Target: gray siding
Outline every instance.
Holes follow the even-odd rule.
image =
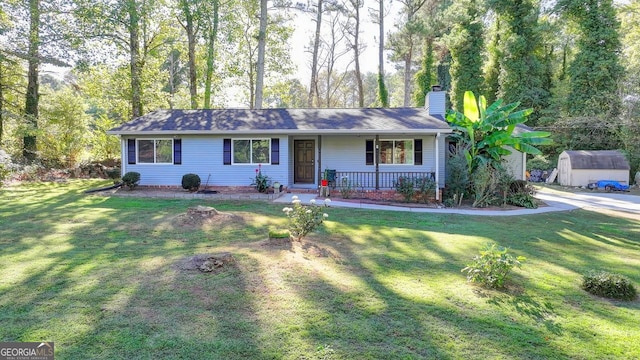
[[[213,186],[249,186],[255,176],[256,165],[223,165],[223,139],[229,136],[182,136],[182,165],[162,164],[128,164],[125,158],[123,172],[134,171],[141,173],[140,185],[167,186],[180,186],[183,175],[189,173],[199,174],[203,187],[210,175],[208,185]],[[262,165],[262,172],[273,180],[286,184],[288,171],[287,167],[288,161],[288,136],[269,136],[269,138],[280,138],[280,165],[272,165],[268,164]],[[126,142],[128,138],[124,138],[123,156],[126,157]],[[232,138],[258,138],[242,136]],[[145,137],[136,137],[140,140]],[[159,137],[146,137],[148,138],[161,138]]]
[[[516,150],[510,147],[507,147],[511,154],[503,157],[503,161],[504,161],[507,169],[516,180],[526,180],[523,175],[526,169],[525,161],[527,161],[523,159],[523,153]]]

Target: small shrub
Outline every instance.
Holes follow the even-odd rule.
[[[535,188],[523,180],[515,180],[510,183],[509,193],[507,197],[507,203],[513,205],[528,208],[537,208],[538,205],[533,196],[535,192]]]
[[[622,300],[634,300],[637,296],[637,291],[629,279],[622,275],[614,273],[610,273],[605,271],[597,271],[593,270],[583,275],[583,279],[582,288],[588,292],[595,295],[608,298]]]
[[[128,172],[122,177],[122,181],[125,186],[126,186],[131,190],[133,190],[138,184],[140,180],[140,173],[136,172]]]
[[[409,177],[400,176],[394,185],[396,191],[403,196],[405,202],[410,202],[412,201],[416,191],[415,186],[415,182],[413,178]]]
[[[514,257],[508,253],[508,249],[492,243],[484,247],[480,252],[480,254],[475,256],[472,263],[467,265],[462,271],[467,274],[468,281],[481,284],[483,286],[494,288],[502,288],[507,277],[514,266],[521,267],[521,264],[526,260],[523,256]]]
[[[290,234],[297,240],[299,241],[321,224],[322,224],[324,219],[328,218],[327,214],[323,212],[324,208],[329,206],[330,200],[325,198],[323,206],[315,206],[315,200],[311,200],[310,206],[303,206],[297,196],[293,196],[292,200],[293,207],[285,207],[283,210],[288,218],[288,222]]]
[[[469,193],[470,185],[470,181],[467,162],[463,151],[458,149],[455,151],[450,153],[450,157],[447,159],[446,166],[446,176],[447,182],[445,190],[445,197],[451,205],[446,205],[447,207],[460,206],[465,195]]]
[[[355,191],[354,187],[358,185],[352,183],[349,179],[348,177],[342,177],[341,180],[341,185],[339,188],[339,190],[343,199],[348,199],[352,197]]]
[[[201,179],[200,178],[197,174],[190,173],[188,174],[183,175],[181,183],[182,184],[182,188],[187,190],[191,192],[196,192],[199,188],[201,183]]]
[[[474,198],[473,207],[487,207],[494,204],[498,201],[498,196],[496,196],[498,185],[498,178],[496,170],[487,164],[479,165],[473,174],[473,181],[472,185]]]
[[[546,156],[542,155],[536,155],[531,159],[527,160],[526,164],[526,168],[528,171],[535,170],[549,170],[554,168],[555,166]]]
[[[260,193],[264,193],[268,191],[270,181],[269,177],[263,174],[261,170],[261,165],[259,165],[258,169],[255,170],[256,174],[251,185]]]
[[[429,200],[432,194],[433,194],[435,198],[436,181],[428,177],[421,177],[415,179],[415,184],[417,189],[416,192],[417,197],[424,203],[428,203]]]

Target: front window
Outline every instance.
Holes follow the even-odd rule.
[[[233,139],[233,164],[265,164],[270,163],[270,139]]]
[[[379,142],[380,146],[380,164],[394,164],[413,165],[414,159],[414,145],[413,140],[382,140]]]
[[[173,140],[169,139],[146,139],[142,140],[138,140],[138,163],[151,163],[169,164],[173,163]]]

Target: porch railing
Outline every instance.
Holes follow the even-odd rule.
[[[329,185],[333,187],[339,188],[348,186],[352,188],[371,189],[393,189],[399,178],[401,177],[413,179],[422,178],[430,178],[431,180],[435,180],[435,172],[369,172],[343,171],[337,170],[335,173],[335,181],[330,181]]]

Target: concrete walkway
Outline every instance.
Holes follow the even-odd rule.
[[[355,208],[378,210],[415,212],[422,213],[455,214],[482,216],[509,216],[526,215],[573,210],[581,208],[596,208],[635,213],[640,214],[640,196],[636,196],[624,194],[604,193],[573,193],[541,189],[534,195],[548,205],[534,209],[523,208],[511,210],[493,210],[446,208],[426,208],[385,205],[335,200],[331,200],[330,206],[334,207]],[[317,198],[316,194],[303,193],[299,194],[284,194],[273,201],[277,203],[290,204],[294,195],[304,204],[308,204],[310,200]]]

